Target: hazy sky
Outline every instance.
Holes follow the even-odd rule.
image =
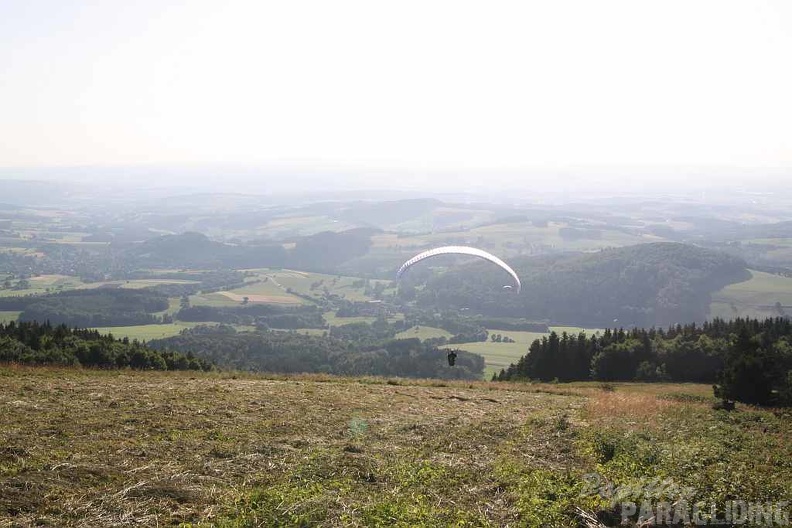
[[[427,170],[524,169],[588,166],[651,166],[792,167],[792,1],[729,0],[429,1],[235,1],[231,0],[141,1],[0,0],[0,167],[158,163],[322,164]]]

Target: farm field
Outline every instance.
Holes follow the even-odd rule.
[[[86,283],[74,276],[54,275],[43,275],[31,277],[27,279],[30,284],[30,288],[20,290],[8,289],[0,289],[0,296],[20,296],[32,294],[44,294],[76,289],[90,289],[104,287],[116,287],[134,289],[140,289],[165,284],[197,284],[198,281],[174,279],[140,279],[105,281]]]
[[[324,231],[343,231],[355,227],[354,225],[325,216],[288,216],[274,219],[257,228],[255,232],[261,235],[276,238],[286,238],[300,236],[309,236]]]
[[[551,223],[544,227],[538,227],[528,222],[515,222],[484,225],[460,231],[443,231],[430,234],[399,237],[383,236],[374,239],[374,247],[419,247],[444,243],[479,245],[486,241],[486,247],[504,254],[514,253],[514,248],[537,246],[551,247],[558,250],[581,251],[589,251],[606,247],[614,247],[661,241],[661,237],[649,236],[638,236],[612,230],[606,227],[592,226],[585,228],[598,230],[600,234],[599,238],[590,238],[570,239],[561,236],[561,229],[570,226],[559,223]]]
[[[367,323],[371,323],[375,322],[377,318],[372,316],[339,317],[334,314],[336,313],[331,311],[323,313],[323,316],[330,326],[339,326],[348,324],[364,322]]]
[[[526,353],[532,341],[548,334],[523,332],[521,334],[534,334],[533,338],[529,340],[527,336],[523,338],[514,337],[516,343],[497,343],[492,341],[464,343],[451,345],[447,345],[444,349],[456,348],[480,355],[485,359],[485,369],[484,373],[485,379],[490,379],[493,373],[497,372],[515,362]],[[504,334],[510,336],[518,334],[518,332]]]
[[[323,295],[326,287],[330,294],[334,294],[351,301],[368,301],[374,298],[365,294],[365,286],[354,284],[363,282],[359,278],[283,269],[249,269],[244,271],[257,273],[254,277],[250,278],[250,284],[227,292],[218,292],[222,294],[231,294],[232,301],[245,296],[250,297],[249,302],[304,303],[310,302],[288,292],[290,290],[300,295],[319,298]],[[380,282],[389,285],[390,281],[373,279],[368,282],[372,287]],[[196,296],[196,304],[205,304],[200,296]],[[211,302],[218,294],[208,294],[216,296],[207,300]]]
[[[490,336],[497,334],[507,336],[515,341],[514,343],[494,342],[490,340],[483,342],[476,342],[448,345],[443,349],[457,348],[483,356],[486,364],[484,375],[487,380],[491,378],[493,373],[496,373],[514,363],[527,352],[530,345],[533,341],[549,335],[549,333],[500,330],[489,329]],[[586,329],[575,327],[556,326],[550,327],[550,331],[556,331],[559,335],[563,332],[574,333],[585,332],[589,335],[602,330],[596,329]]]
[[[710,387],[695,385],[593,384],[529,384],[309,376],[267,378],[236,373],[175,373],[10,367],[0,365],[0,526],[44,525],[74,527],[111,526],[397,526],[540,527],[569,528],[586,525],[582,519],[596,515],[610,527],[620,524],[621,505],[606,493],[610,486],[647,491],[662,479],[666,490],[684,489],[690,500],[722,505],[735,497],[754,502],[784,501],[792,492],[792,417],[739,404],[736,412],[713,411]]]
[[[449,338],[453,335],[451,333],[443,329],[426,326],[415,326],[396,334],[395,337],[399,339],[416,338],[423,340],[433,338],[437,338],[442,337]]]
[[[95,328],[101,333],[110,333],[117,338],[123,338],[136,339],[140,341],[149,341],[155,339],[170,337],[177,335],[183,330],[187,328],[191,328],[201,323],[185,322],[178,321],[170,324],[157,324],[130,326],[104,327]]]
[[[103,282],[86,284],[84,287],[88,287],[93,288],[98,287],[115,286],[123,288],[138,289],[147,288],[160,285],[169,284],[183,285],[190,284],[197,284],[200,282],[195,280],[175,279],[133,279],[131,280],[127,280],[107,281]]]
[[[19,311],[0,311],[0,323],[6,323],[17,320],[21,312]]]
[[[710,309],[711,317],[720,317],[726,319],[731,319],[737,317],[755,317],[759,318],[783,316],[778,310],[775,303],[779,303],[786,314],[792,313],[792,278],[757,271],[749,270],[753,278],[746,281],[730,285],[713,294]]]
[[[73,289],[84,286],[84,284],[79,278],[65,275],[43,275],[31,277],[26,280],[31,284],[29,288],[17,290],[11,289],[0,289],[0,296],[22,296],[32,294],[42,294],[51,292],[54,293],[58,291]]]

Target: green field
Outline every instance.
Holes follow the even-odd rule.
[[[204,323],[198,322],[187,322],[177,321],[170,324],[158,324],[131,326],[101,327],[95,328],[101,333],[112,333],[113,337],[120,338],[125,337],[142,341],[147,341],[170,337],[177,335],[183,330],[200,325],[206,325],[213,326],[219,323],[208,322]],[[239,325],[230,325],[238,331],[255,331],[255,326]],[[300,330],[302,334],[306,330]]]
[[[236,301],[220,293],[208,293],[206,294],[197,294],[189,296],[190,304],[196,306],[200,305],[204,306],[221,307],[241,306],[241,301]]]
[[[22,312],[16,311],[0,311],[0,323],[7,323],[12,321],[16,321],[21,313]]]
[[[755,317],[759,318],[772,317],[792,313],[792,278],[757,271],[749,270],[752,276],[750,280],[730,285],[712,295],[712,303],[710,307],[710,318],[719,317],[726,319],[732,319],[738,317]],[[783,314],[777,309],[776,303],[780,303]]]
[[[41,294],[84,287],[85,285],[79,278],[71,276],[61,275],[41,275],[39,276],[31,277],[27,279],[30,284],[30,288],[21,290],[5,289],[0,289],[0,296],[22,296],[32,294]]]
[[[415,326],[397,334],[394,336],[398,339],[417,338],[422,340],[441,337],[450,338],[452,334],[442,329],[425,326]]]
[[[353,228],[356,226],[321,215],[315,216],[288,216],[274,219],[263,225],[254,232],[257,234],[274,238],[288,238],[305,236],[309,236],[324,231],[333,231],[338,232]]]
[[[171,279],[137,279],[135,280],[127,280],[107,281],[87,284],[83,287],[90,288],[112,286],[122,287],[120,288],[138,289],[147,288],[159,285],[168,284],[198,284],[200,281],[193,280]]]
[[[112,333],[114,337],[119,338],[126,337],[130,339],[136,339],[140,341],[149,341],[155,339],[170,337],[177,335],[183,330],[187,328],[191,328],[202,323],[182,322],[176,322],[171,324],[158,324],[131,326],[107,327],[97,327],[96,329],[101,333]]]
[[[173,373],[0,366],[0,526],[164,526],[237,528],[263,526],[379,527],[558,528],[603,527],[585,519],[615,511],[616,517],[608,526],[619,526],[620,505],[606,490],[633,491],[619,500],[638,500],[662,488],[665,494],[650,497],[655,501],[679,499],[674,493],[684,490],[689,501],[722,506],[735,498],[756,503],[786,501],[792,494],[792,417],[776,410],[739,405],[733,413],[712,410],[711,387],[685,384],[611,384],[606,391],[596,383],[556,384],[497,383],[316,376],[257,376],[241,373]]]
[[[361,323],[359,322],[371,323],[375,322],[377,318],[372,316],[364,316],[342,317],[337,317],[333,311],[323,313],[323,316],[330,326],[339,326],[354,323]],[[403,319],[403,314],[399,313],[386,319],[390,322],[392,322]]]
[[[141,289],[163,284],[197,284],[199,281],[172,279],[150,279],[105,281],[85,283],[77,277],[64,275],[41,275],[28,278],[31,287],[24,290],[0,289],[0,296],[17,296],[33,294],[42,294],[77,289],[90,289],[111,286],[134,289]]]
[[[457,348],[483,356],[486,364],[484,373],[485,379],[490,379],[492,374],[506,368],[511,364],[517,362],[522,356],[526,354],[531,343],[535,340],[549,335],[549,333],[499,330],[489,330],[490,336],[497,334],[507,336],[515,341],[514,343],[495,342],[491,341],[465,343],[445,346],[444,349]],[[549,331],[556,331],[559,335],[563,332],[574,333],[585,332],[589,335],[602,330],[596,329],[585,329],[577,327],[553,326]]]

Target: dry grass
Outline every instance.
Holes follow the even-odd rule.
[[[453,504],[444,504],[443,491],[435,491],[442,508],[473,510],[488,503],[483,519],[499,526],[518,514],[491,477],[496,459],[519,448],[512,441],[522,436],[521,427],[538,414],[576,411],[582,404],[581,398],[533,392],[532,387],[505,384],[367,379],[357,381],[326,376],[299,376],[288,379],[264,379],[250,375],[202,375],[0,367],[0,526],[48,524],[60,526],[123,526],[211,522],[237,514],[235,504],[260,487],[276,489],[291,485],[295,479],[337,478],[347,491],[336,491],[331,502],[324,493],[317,499],[329,512],[324,524],[334,526],[362,524],[360,514],[344,515],[374,506],[383,497],[401,501],[400,491],[420,471],[465,475],[464,482],[453,481]],[[569,457],[543,444],[531,450],[537,462],[545,457],[560,468]],[[300,505],[281,504],[281,510]]]
[[[653,422],[671,407],[676,404],[668,400],[659,399],[656,395],[631,392],[617,391],[600,391],[593,394],[588,400],[586,407],[587,415],[595,420],[609,420],[614,419],[623,420],[627,423],[640,423]]]
[[[596,384],[534,384],[335,377],[326,375],[268,376],[228,372],[204,374],[89,370],[0,366],[0,527],[23,526],[402,526],[596,526],[601,503],[579,495],[582,475],[596,470],[618,483],[645,476],[670,475],[706,493],[741,493],[747,498],[771,498],[789,491],[792,449],[786,439],[792,430],[791,418],[749,408],[725,416],[701,402],[666,397],[681,394],[703,397],[703,386],[619,384],[609,391]],[[759,465],[754,453],[764,453]]]

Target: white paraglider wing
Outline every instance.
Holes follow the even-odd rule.
[[[497,265],[507,272],[513,278],[516,293],[519,293],[521,289],[521,283],[519,277],[513,269],[503,261],[497,257],[483,250],[472,247],[464,246],[444,246],[423,252],[413,257],[404,263],[397,272],[397,280],[401,278],[405,271],[413,265],[425,259],[439,255],[450,254],[462,254],[474,256],[482,258]]]

